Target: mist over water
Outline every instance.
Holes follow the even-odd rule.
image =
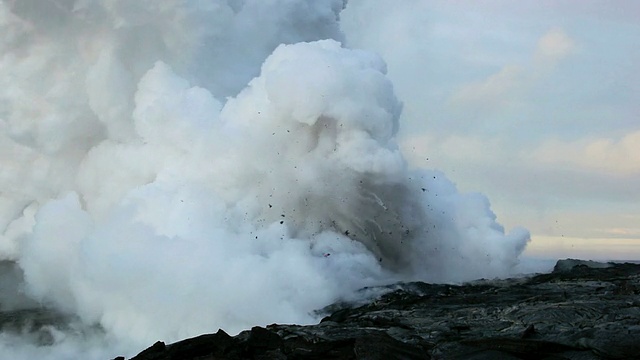
[[[270,323],[314,323],[313,311],[352,294],[361,287],[403,280],[450,282],[510,275],[530,236],[524,228],[504,233],[483,194],[460,194],[444,174],[434,170],[409,170],[395,140],[403,108],[386,74],[385,60],[372,53],[343,46],[349,40],[340,30],[339,16],[344,1],[139,0],[4,0],[0,8],[0,259],[17,263],[22,278],[14,291],[100,331],[63,331],[51,340],[48,353],[61,358],[74,351],[99,358],[110,351],[136,351],[158,340],[173,341],[222,328],[231,333]],[[42,348],[14,345],[15,357],[28,357]],[[0,337],[0,350],[17,341],[4,332]]]

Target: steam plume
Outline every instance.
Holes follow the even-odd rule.
[[[509,275],[529,237],[523,228],[505,235],[483,194],[460,194],[441,172],[430,170],[409,171],[395,141],[401,110],[382,59],[373,53],[342,47],[338,16],[344,2],[288,0],[258,1],[98,0],[28,0],[0,2],[0,189],[0,258],[17,262],[23,271],[28,295],[105,329],[109,335],[143,345],[159,339],[170,341],[222,328],[234,333],[252,325],[279,322],[313,323],[312,311],[350,294],[360,287],[400,280],[453,281]]]

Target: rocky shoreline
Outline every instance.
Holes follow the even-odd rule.
[[[601,263],[567,259],[558,262],[552,273],[516,279],[498,280],[481,280],[461,285],[430,284],[418,282],[399,284],[386,288],[374,289],[384,294],[365,304],[338,303],[323,309],[327,315],[319,324],[306,326],[277,324],[252,328],[233,337],[221,330],[214,334],[203,335],[171,344],[157,343],[138,354],[131,360],[278,359],[478,359],[640,359],[640,264],[626,263]]]

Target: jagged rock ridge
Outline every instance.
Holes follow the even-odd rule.
[[[364,305],[335,304],[323,310],[330,313],[317,326],[271,325],[265,328],[256,327],[232,337],[221,330],[214,334],[205,335],[168,345],[158,342],[132,359],[138,360],[241,359],[556,359],[640,359],[640,264],[608,264],[563,260],[556,265],[554,272],[526,278],[490,281],[482,280],[462,285],[429,284],[418,282],[394,285],[394,289]]]

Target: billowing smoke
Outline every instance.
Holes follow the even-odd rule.
[[[29,297],[103,328],[110,337],[132,340],[139,347],[159,339],[170,341],[222,328],[234,333],[253,325],[277,322],[314,323],[313,311],[366,286],[404,280],[451,282],[509,275],[529,237],[522,228],[505,235],[485,199],[481,194],[460,194],[442,173],[431,170],[409,171],[395,141],[402,107],[386,74],[385,61],[373,53],[342,47],[339,17],[344,1],[263,0],[4,0],[0,10],[0,258],[17,262],[24,273],[24,288]]]

